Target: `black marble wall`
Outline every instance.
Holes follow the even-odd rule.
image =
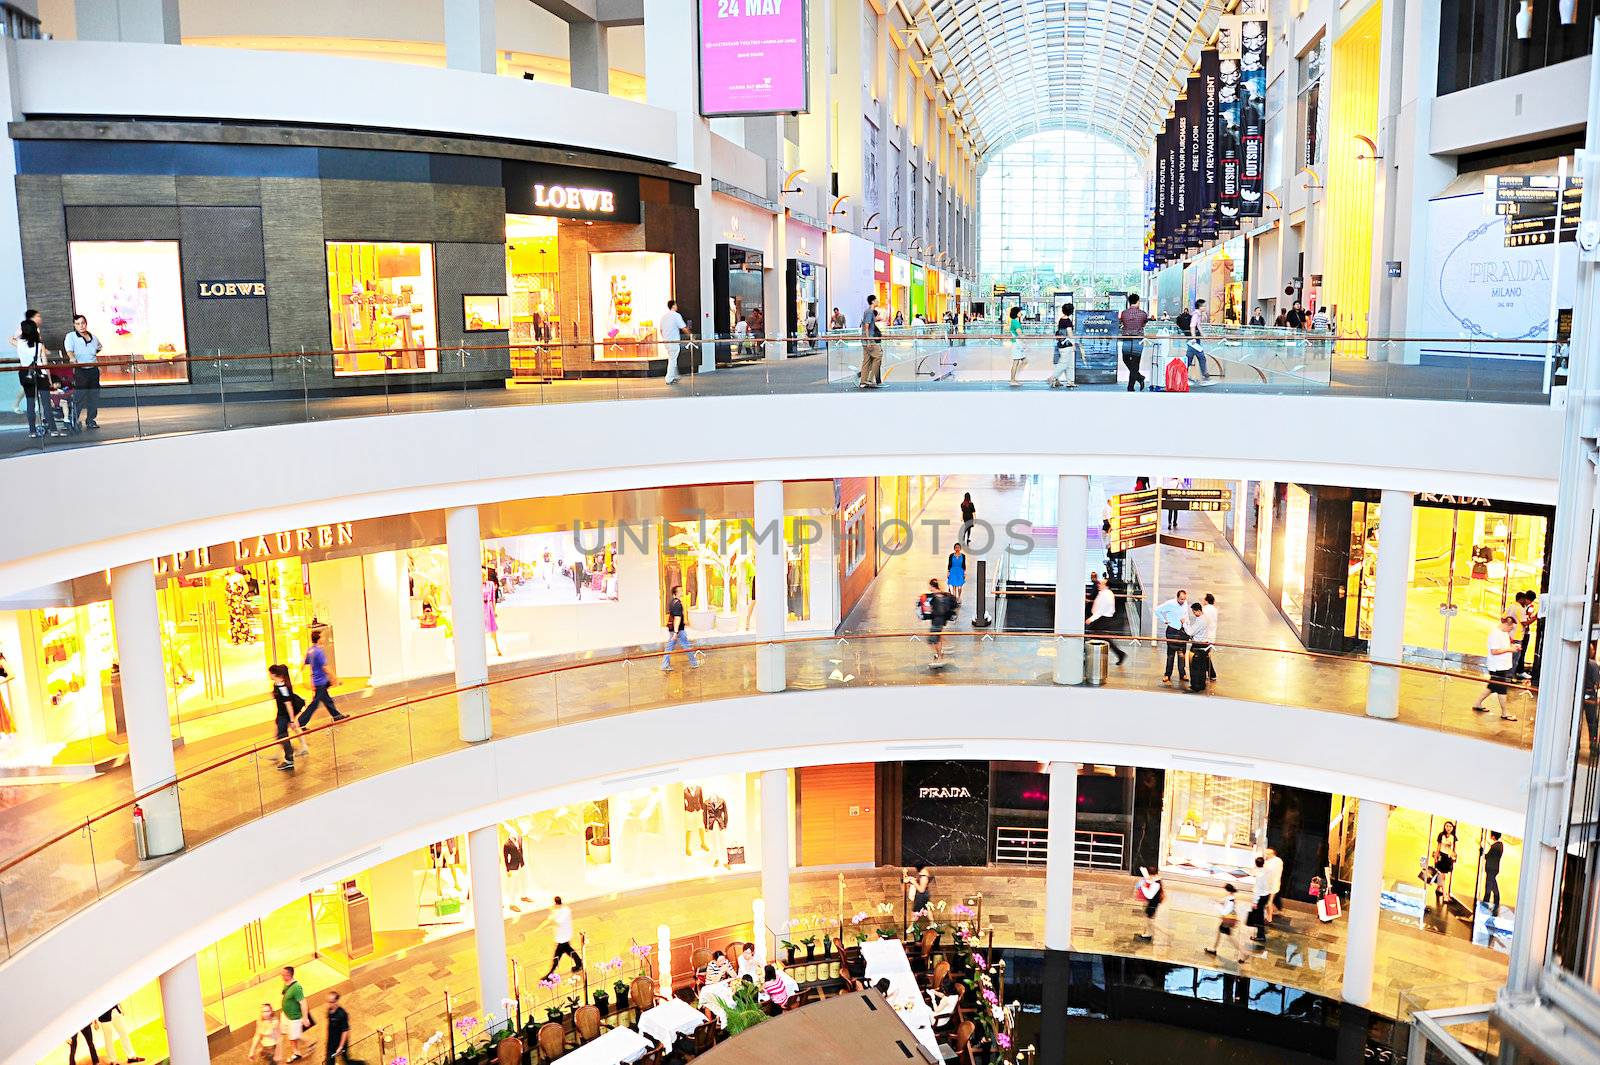
[[[1136,874],[1140,867],[1159,868],[1161,855],[1160,848],[1165,786],[1165,771],[1158,768],[1136,768],[1135,772],[1132,805],[1132,824],[1129,871]]]
[[[1321,875],[1328,861],[1329,847],[1328,830],[1333,800],[1329,794],[1275,784],[1270,789],[1267,826],[1267,846],[1273,847],[1284,862],[1282,889],[1284,897],[1308,902],[1313,901],[1307,891],[1311,877]]]
[[[990,767],[988,762],[954,761],[904,762],[901,795],[901,864],[908,866],[982,866],[988,863],[990,796]]]

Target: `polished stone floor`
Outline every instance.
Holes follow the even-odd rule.
[[[1320,923],[1308,907],[1296,905],[1272,929],[1265,952],[1239,966],[1225,946],[1221,961],[1203,954],[1215,929],[1214,908],[1220,889],[1170,881],[1153,944],[1135,939],[1143,920],[1128,876],[1080,869],[1075,874],[1073,949],[1152,958],[1236,972],[1337,998],[1341,990],[1346,922]],[[359,1040],[385,1028],[393,1037],[381,1061],[407,1055],[415,1061],[421,1044],[442,1026],[444,992],[451,991],[457,1017],[475,1014],[476,959],[470,933],[462,933],[359,968],[348,981],[331,974],[307,990],[319,1011],[324,990],[341,990]],[[685,884],[574,904],[576,930],[589,936],[587,959],[592,968],[626,952],[637,938],[653,943],[658,924],[666,923],[676,938],[748,922],[760,877],[754,874]],[[1384,921],[1380,931],[1372,1009],[1392,1016],[1403,990],[1425,988],[1431,1005],[1462,1004],[1504,978],[1505,956],[1463,941]],[[1043,947],[1043,870],[1020,867],[938,870],[936,901],[946,902],[946,920],[958,903],[980,911],[985,943],[992,929],[994,947]],[[852,927],[851,918],[863,910],[873,915],[863,928],[899,921],[899,870],[850,868],[841,872],[796,872],[791,891],[791,915]],[[549,993],[536,986],[548,963],[551,940],[541,911],[509,916],[508,949],[525,981],[524,1009]],[[217,1062],[244,1062],[244,1022],[213,1009],[213,1056]],[[888,905],[894,914],[879,918],[879,905]]]

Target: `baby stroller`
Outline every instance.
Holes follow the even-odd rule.
[[[70,365],[59,365],[53,364],[48,367],[43,384],[49,388],[49,398],[52,406],[57,436],[64,436],[77,430],[74,417],[72,401],[74,377],[74,368]]]

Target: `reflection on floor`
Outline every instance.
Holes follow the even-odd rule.
[[[1217,890],[1170,882],[1153,944],[1135,939],[1143,920],[1126,875],[1080,869],[1076,872],[1073,944],[1075,950],[1153,958],[1236,971],[1338,999],[1343,976],[1345,921],[1322,924],[1308,906],[1295,905],[1272,929],[1265,954],[1239,966],[1225,951],[1221,962],[1202,953],[1214,934]],[[361,968],[342,990],[359,1039],[385,1027],[396,1037],[381,1058],[412,1057],[441,1024],[444,991],[452,992],[458,1017],[475,1011],[476,959],[470,932]],[[682,885],[574,905],[577,930],[588,935],[587,960],[592,971],[613,957],[626,957],[633,940],[653,941],[658,924],[669,924],[675,937],[749,921],[759,875]],[[1435,1007],[1453,996],[1482,994],[1486,984],[1503,981],[1506,955],[1460,941],[1385,921],[1380,926],[1373,1009],[1392,1015],[1403,991],[1420,988]],[[957,903],[977,910],[996,947],[1041,947],[1043,927],[1043,870],[1022,867],[938,870],[935,895],[948,921]],[[844,922],[848,936],[852,914],[872,914],[866,926],[897,922],[901,907],[899,869],[851,869],[840,872],[796,872],[792,888],[792,916]],[[525,1002],[542,993],[535,985],[546,969],[552,942],[542,913],[514,917],[508,924],[509,949],[526,986]],[[228,1022],[238,1030],[213,1037],[213,1061],[242,1064],[250,1015],[234,1016],[230,1005]],[[307,985],[319,1015],[323,988]],[[891,908],[890,916],[879,916],[880,904]]]

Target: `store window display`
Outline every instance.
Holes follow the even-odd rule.
[[[593,335],[596,359],[650,359],[663,357],[657,323],[673,296],[673,255],[656,252],[594,252],[590,256]]]
[[[513,380],[538,381],[561,377],[563,370],[561,342],[566,338],[560,304],[559,231],[562,223],[552,217],[508,213],[506,221],[508,290],[511,300],[510,342],[512,346]]]
[[[1253,861],[1265,846],[1269,785],[1260,782],[1175,770],[1167,772],[1162,829],[1162,869],[1165,873],[1207,877],[1230,882],[1241,882],[1253,875]]]
[[[691,629],[728,633],[749,632],[754,630],[754,605],[755,551],[768,549],[770,537],[757,546],[754,527],[743,519],[722,519],[697,522],[667,522],[659,576],[662,603],[667,601],[669,588],[681,585]],[[799,517],[785,518],[785,578],[786,618],[789,623],[806,623],[812,621],[812,544],[803,542]]]
[[[115,661],[114,633],[109,601],[77,606],[58,606],[0,613],[0,772],[46,766],[92,765],[114,753],[112,743],[125,733]]]
[[[1352,503],[1349,561],[1346,596],[1345,636],[1370,641],[1378,554],[1377,545],[1381,503],[1357,500]]]
[[[88,318],[90,328],[103,344],[98,359],[104,364],[100,383],[106,387],[134,384],[182,383],[188,380],[188,364],[181,359],[187,352],[179,241],[73,241],[67,245],[74,311]]]
[[[1461,509],[1418,505],[1415,514],[1412,570],[1403,640],[1412,653],[1455,661],[1482,658],[1489,634],[1504,614],[1517,612],[1516,595],[1524,591],[1543,592],[1545,576],[1549,519],[1543,515],[1484,509]]]
[[[434,251],[432,244],[328,242],[326,246],[334,370],[340,376],[436,371],[437,367],[437,308],[435,296]]]
[[[1503,951],[1507,949],[1515,926],[1516,894],[1522,851],[1521,840],[1498,829],[1428,812],[1399,808],[1391,811],[1386,845],[1382,905],[1386,918]]]

